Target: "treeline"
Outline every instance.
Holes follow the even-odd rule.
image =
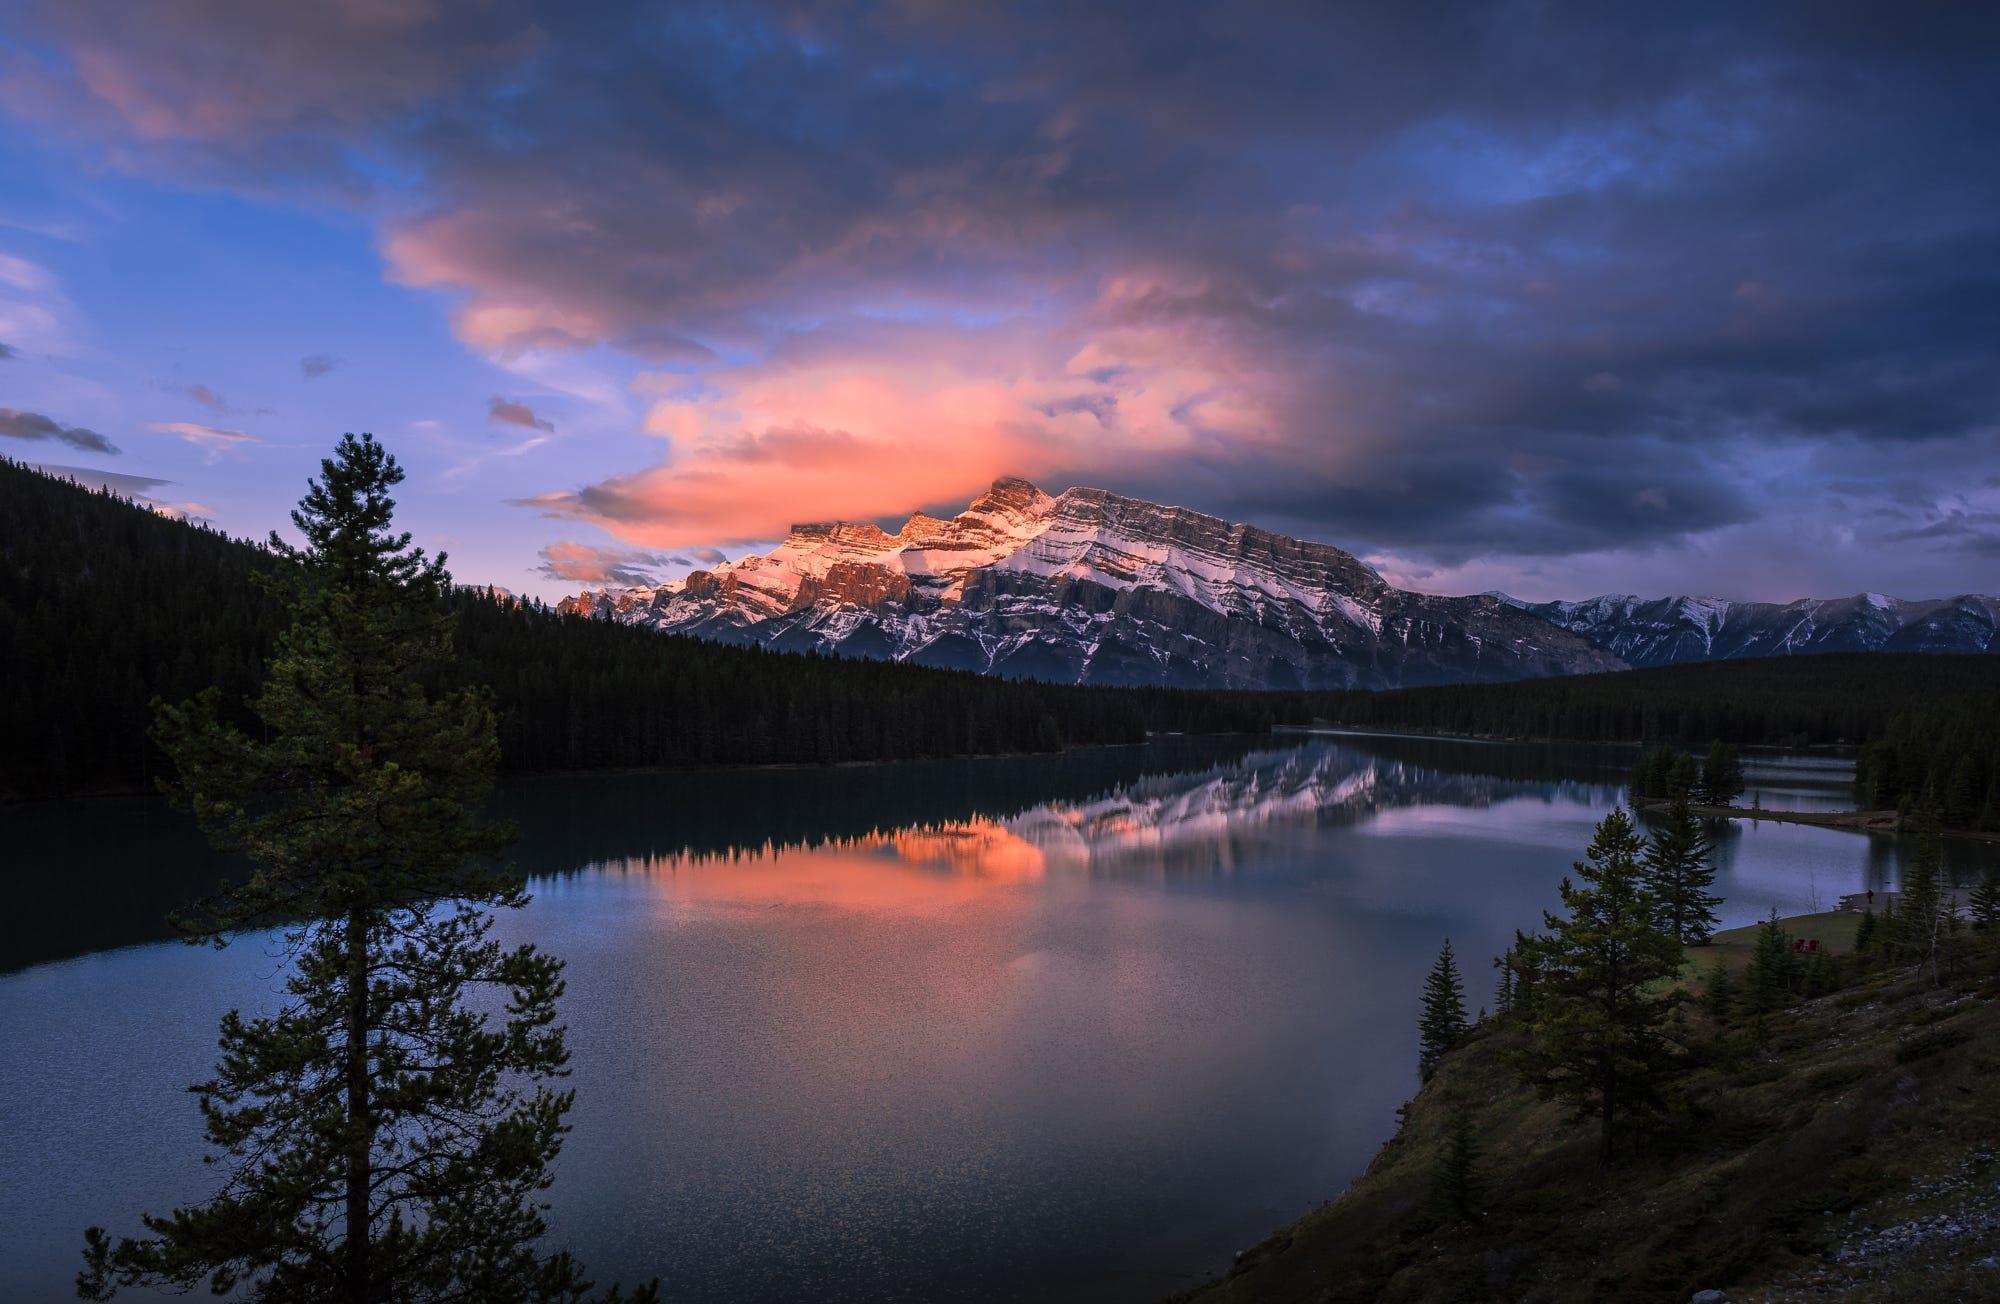
[[[1715,741],[1699,761],[1692,754],[1667,745],[1656,744],[1645,749],[1633,773],[1629,788],[1634,805],[1661,800],[1728,807],[1745,791],[1745,778],[1739,752],[1733,744]]]
[[[461,670],[470,681],[491,686],[501,709],[500,738],[508,767],[531,770],[869,761],[1056,751],[1068,745],[1140,742],[1153,733],[1268,732],[1277,721],[1278,701],[1242,695],[1162,689],[1100,689],[1003,680],[975,674],[829,656],[742,648],[552,612],[538,605],[490,601],[462,592],[456,599]]]
[[[1857,744],[1886,733],[1893,719],[1920,708],[1940,709],[1948,698],[2000,702],[2000,656],[1863,653],[1723,661],[1513,683],[1436,686],[1379,693],[1348,692],[1313,695],[1304,707],[1318,718],[1343,726],[1512,738],[1647,742],[1701,745],[1714,740],[1740,745]]]
[[[509,771],[716,764],[821,763],[1059,750],[1068,745],[1134,742],[1156,732],[1265,731],[1281,719],[1304,720],[1295,701],[1224,693],[1083,688],[1002,681],[968,673],[731,647],[558,614],[545,607],[463,589],[450,600],[458,618],[456,679],[491,687],[499,710],[503,768]],[[282,622],[280,606],[255,581],[278,561],[259,545],[148,511],[111,492],[94,491],[0,458],[0,711],[8,744],[0,753],[0,794],[33,795],[149,789],[164,761],[148,737],[154,698],[177,702],[213,685],[239,724],[249,722],[237,705],[254,693]]]
[[[1913,708],[1897,714],[1861,752],[1857,764],[1857,797],[1863,809],[1895,808],[1906,817],[1914,812],[1934,816],[1948,827],[2000,830],[2000,692]]]

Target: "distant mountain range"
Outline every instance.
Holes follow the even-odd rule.
[[[562,600],[558,609],[725,642],[831,653],[1074,683],[1249,688],[1380,688],[1460,681],[1495,681],[1728,657],[1851,650],[2000,651],[2000,602],[1983,596],[1907,603],[1873,596],[1777,606],[1707,599],[1606,597],[1573,603],[1523,603],[1500,593],[1446,598],[1396,588],[1351,553],[1196,512],[1084,487],[1051,496],[1024,480],[1004,478],[950,520],[915,514],[894,535],[874,525],[834,522],[795,526],[780,547],[658,586],[592,591]]]
[[[1653,666],[1695,661],[1816,653],[1875,651],[1935,653],[2000,652],[2000,598],[1978,595],[1914,601],[1867,593],[1842,598],[1801,600],[1785,604],[1734,602],[1718,598],[1681,596],[1648,600],[1629,595],[1608,595],[1575,602],[1520,603],[1503,595],[1492,595],[1578,634],[1632,666]]]

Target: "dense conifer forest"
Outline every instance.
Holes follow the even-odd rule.
[[[491,688],[498,706],[504,770],[521,771],[681,765],[836,762],[1058,750],[1067,745],[1136,742],[1153,732],[1267,731],[1287,704],[1273,699],[1174,691],[1093,689],[999,681],[974,674],[736,648],[556,614],[540,604],[503,601],[479,590],[460,590],[454,597],[458,676]],[[262,547],[0,459],[0,713],[10,745],[0,752],[0,794],[41,795],[148,788],[163,762],[148,736],[154,698],[175,703],[213,685],[232,711],[256,688],[283,614],[253,579],[279,563]]]
[[[1337,693],[1313,697],[1309,709],[1317,717],[1345,726],[1505,738],[1657,742],[1699,746],[1715,740],[1742,745],[1858,744],[1889,731],[1892,722],[1919,708],[1952,713],[1966,703],[1984,704],[1991,739],[1991,711],[2000,704],[2000,656],[1863,653],[1734,660],[1499,684],[1434,686],[1377,693]]]
[[[1862,751],[1856,766],[1859,803],[1867,808],[1935,813],[1945,826],[2000,831],[2000,693],[1915,707],[1896,715]]]

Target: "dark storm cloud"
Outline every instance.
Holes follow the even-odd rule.
[[[82,450],[111,454],[120,451],[104,435],[83,427],[66,425],[41,413],[0,407],[0,437],[39,441],[54,440]]]
[[[1958,4],[808,6],[445,5],[391,19],[376,6],[65,5],[47,7],[36,33],[70,57],[34,66],[39,102],[123,132],[126,155],[202,176],[367,191],[394,158],[414,185],[382,221],[391,275],[454,294],[460,336],[492,354],[602,346],[703,382],[704,401],[664,402],[654,418],[675,449],[662,466],[527,500],[663,546],[698,542],[671,522],[699,488],[709,524],[741,511],[746,539],[799,510],[731,450],[777,430],[815,428],[894,473],[940,439],[991,446],[928,496],[999,471],[1106,484],[1361,547],[1438,560],[1659,548],[1793,514],[1890,512],[1878,538],[1919,549],[1951,542],[1922,531],[1991,454],[2000,396],[2000,85],[1989,69],[2000,12]],[[817,415],[842,394],[796,382],[809,346],[897,393],[944,370],[992,403],[991,435],[930,429],[958,398],[885,405],[907,429],[851,431]],[[882,321],[921,324],[923,367]],[[859,500],[822,511],[873,516],[895,505]]]

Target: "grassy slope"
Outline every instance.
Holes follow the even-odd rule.
[[[1726,1288],[1732,1297],[1895,1299],[2000,1298],[2000,1270],[1979,1264],[2000,1249],[2000,1004],[2000,967],[1990,960],[1936,992],[1904,972],[1882,975],[1772,1018],[1770,1045],[1719,1058],[1687,1081],[1688,1107],[1648,1149],[1605,1175],[1595,1165],[1595,1133],[1517,1083],[1501,1059],[1516,1033],[1503,1024],[1476,1033],[1408,1107],[1405,1126],[1347,1193],[1242,1256],[1230,1276],[1187,1297],[1198,1301],[1591,1299],[1685,1302],[1699,1289]],[[1484,1215],[1471,1226],[1442,1227],[1428,1214],[1426,1195],[1445,1120],[1459,1101],[1474,1111],[1488,1193]],[[1814,924],[1800,919],[1792,930],[1812,936]]]
[[[1685,972],[1686,985],[1697,993],[1702,987],[1701,978],[1719,958],[1729,970],[1740,977],[1747,970],[1754,947],[1758,924],[1716,932],[1713,942],[1704,946],[1684,948],[1683,952],[1689,967]],[[1830,955],[1846,955],[1852,952],[1862,915],[1856,912],[1833,911],[1789,918],[1783,921],[1786,931],[1795,938],[1817,939]]]

